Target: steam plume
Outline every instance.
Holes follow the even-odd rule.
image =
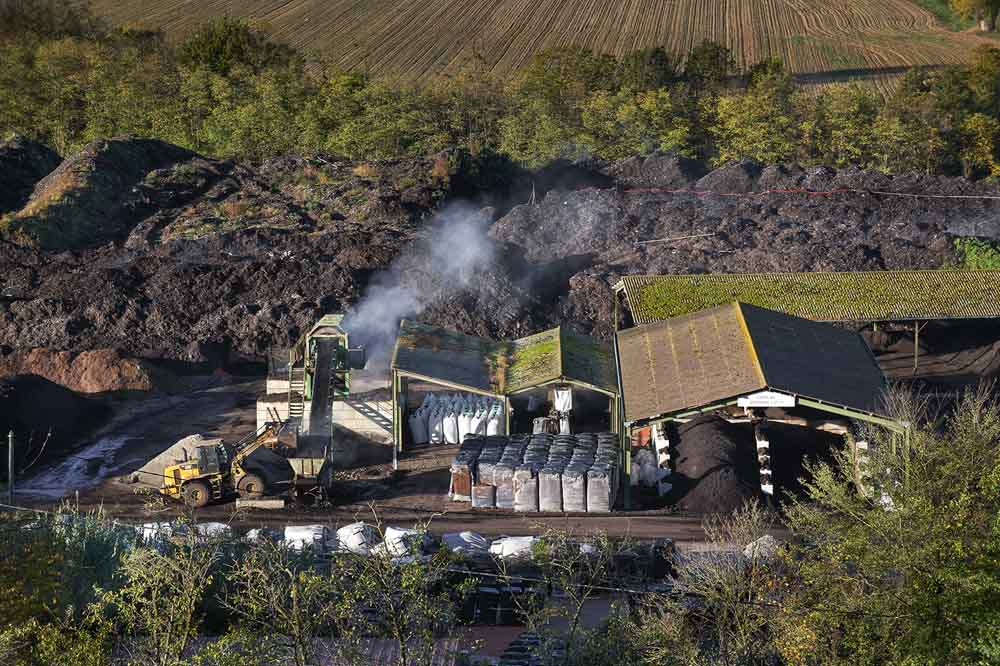
[[[494,254],[494,247],[487,235],[489,220],[469,204],[456,203],[448,206],[436,215],[428,235],[401,253],[389,268],[375,275],[367,287],[362,299],[346,316],[344,325],[351,334],[351,339],[364,345],[368,355],[367,371],[383,371],[388,368],[400,320],[417,316],[432,302],[455,295],[470,286],[480,270],[489,266]]]

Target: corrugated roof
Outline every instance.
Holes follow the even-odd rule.
[[[409,373],[492,394],[502,394],[503,375],[499,371],[501,361],[504,357],[502,345],[489,339],[467,335],[446,329],[403,320],[396,341],[391,368]]]
[[[816,321],[844,321],[861,322],[983,318],[1000,318],[1000,270],[976,271],[966,270],[910,271],[673,275],[624,277],[615,288],[625,292],[635,324],[650,323],[736,301],[783,312]]]
[[[590,336],[581,335],[559,327],[510,342],[500,342],[404,320],[401,324],[392,363],[393,369],[453,384],[499,395],[514,393],[551,382],[566,381],[584,384],[609,393],[618,394],[613,351],[610,344]]]
[[[750,393],[771,389],[867,413],[878,413],[885,380],[863,338],[851,331],[750,305],[733,303],[619,332],[618,338],[626,420],[632,422],[678,413],[728,401]]]

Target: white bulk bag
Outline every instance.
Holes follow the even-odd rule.
[[[490,553],[500,559],[531,558],[532,554],[532,547],[539,538],[531,536],[525,536],[523,537],[502,537],[492,542],[490,546]]]
[[[431,443],[438,444],[442,443],[444,440],[444,434],[442,413],[441,408],[436,408],[430,413],[428,422],[429,426],[429,439]]]
[[[385,555],[394,558],[414,555],[415,549],[417,554],[421,554],[427,536],[425,532],[412,529],[389,527],[385,530],[383,542],[372,549],[372,553],[379,555]]]
[[[284,542],[292,549],[297,550],[301,550],[308,547],[322,548],[326,542],[327,530],[325,526],[319,525],[308,525],[306,526],[286,526],[284,530]]]
[[[474,434],[474,430],[472,426],[473,415],[469,408],[467,406],[458,417],[458,422],[459,440],[464,441],[465,437],[470,434]]]
[[[417,444],[425,444],[428,440],[428,434],[426,430],[426,425],[418,412],[413,412],[408,418],[408,423],[413,442]]]
[[[458,417],[454,409],[449,409],[443,419],[444,440],[449,444],[456,444],[460,443],[459,432],[459,426]]]
[[[466,531],[458,533],[447,533],[442,536],[442,540],[445,546],[453,552],[470,555],[479,555],[488,554],[490,547],[489,541],[485,537],[473,532]]]
[[[379,535],[375,527],[362,522],[356,522],[343,527],[337,530],[336,536],[341,548],[355,554],[364,555],[369,555],[373,547],[378,543]]]
[[[491,409],[487,418],[487,422],[486,435],[490,436],[494,436],[502,434],[500,428],[500,417],[499,410]]]

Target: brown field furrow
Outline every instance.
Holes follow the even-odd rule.
[[[794,73],[844,75],[861,70],[873,70],[871,81],[883,86],[878,70],[892,69],[888,79],[898,78],[899,67],[961,63],[972,48],[986,40],[974,35],[948,32],[937,25],[932,15],[907,0],[597,0],[94,0],[95,9],[115,24],[140,22],[181,37],[206,18],[225,15],[258,19],[270,26],[276,37],[304,50],[324,53],[339,66],[418,81],[460,69],[478,52],[497,74],[508,74],[526,65],[537,52],[549,47],[573,44],[616,55],[659,44],[680,55],[706,38],[730,46],[740,67],[772,55],[782,57]]]

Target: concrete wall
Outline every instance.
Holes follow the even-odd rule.
[[[289,390],[289,382],[287,378],[273,377],[268,377],[266,381],[266,393],[270,395],[273,394],[283,394],[286,398]]]
[[[257,401],[256,414],[257,428],[260,429],[264,424],[273,420],[268,414],[269,408],[272,412],[277,412],[278,417],[283,420],[287,419],[289,410],[287,396],[268,396]]]
[[[334,403],[333,418],[334,423],[365,437],[378,441],[390,442],[392,438],[392,402],[388,400],[382,401],[357,401],[350,398],[346,401],[338,401]]]
[[[390,442],[392,438],[392,402],[388,400],[380,401],[362,401],[349,398],[345,401],[339,400],[334,403],[333,414],[333,422],[361,436],[381,442]],[[256,416],[258,429],[271,420],[267,410],[276,411],[280,419],[287,419],[289,415],[287,395],[269,395],[258,400]],[[301,427],[308,430],[309,403],[306,403]]]

